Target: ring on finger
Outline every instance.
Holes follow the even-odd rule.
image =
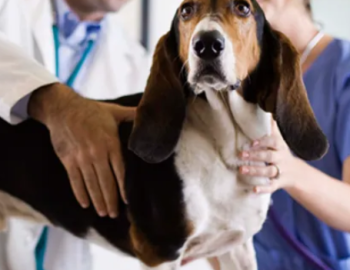
[[[277,172],[275,176],[270,179],[272,179],[276,180],[277,178],[278,180],[281,174],[281,171],[279,167],[275,164],[271,164],[269,165],[275,167]]]

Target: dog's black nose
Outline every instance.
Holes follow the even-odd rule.
[[[218,57],[224,49],[225,47],[225,42],[224,38],[218,31],[214,30],[215,31],[208,31],[200,33],[197,36],[193,41],[193,48],[198,57],[199,57],[204,60],[212,60]]]

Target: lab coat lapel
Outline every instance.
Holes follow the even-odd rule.
[[[9,229],[7,233],[8,241],[7,240],[8,245],[6,247],[6,255],[8,268],[12,270],[36,270],[35,252],[35,248],[43,229],[43,227],[33,223],[24,220],[10,219],[9,221],[10,223],[8,227]]]
[[[71,270],[84,270],[91,269],[92,264],[92,260],[90,251],[89,246],[83,239],[79,239],[60,228],[53,229],[48,229],[48,239],[45,257],[45,270]]]
[[[118,25],[113,25],[112,19],[108,16],[98,41],[96,49],[93,55],[83,84],[82,85],[82,93],[89,98],[98,99],[112,99],[122,95],[130,94],[130,81],[132,81],[132,53],[127,45],[123,31]]]
[[[35,40],[35,46],[36,46],[42,61],[45,66],[55,75],[55,58],[53,37],[52,26],[54,21],[53,16],[52,1],[48,0],[23,0],[23,3],[27,6],[28,10],[31,15],[30,20],[31,26]]]

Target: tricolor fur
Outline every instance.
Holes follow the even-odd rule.
[[[256,1],[208,0],[185,0],[176,13],[171,31],[161,38],[156,50],[152,68],[145,94],[124,97],[112,102],[128,106],[139,106],[135,123],[122,123],[119,130],[126,169],[126,189],[129,205],[121,204],[121,215],[116,219],[100,218],[92,208],[85,210],[80,207],[73,196],[65,170],[55,154],[51,144],[48,130],[36,121],[29,120],[17,126],[11,126],[0,120],[0,143],[3,159],[0,164],[1,177],[0,186],[0,217],[21,216],[59,226],[76,235],[139,258],[145,269],[173,270],[178,269],[183,261],[204,257],[218,256],[223,269],[256,269],[256,264],[252,238],[260,229],[265,219],[270,200],[269,195],[257,195],[251,192],[251,184],[265,184],[269,179],[238,176],[237,168],[241,163],[238,157],[239,152],[250,145],[251,141],[270,133],[271,117],[276,120],[284,138],[295,154],[304,159],[316,159],[323,155],[327,147],[327,142],[317,124],[307,99],[301,76],[297,52],[285,36],[271,29]],[[203,49],[193,44],[210,34],[214,34],[221,43],[214,48],[215,58],[200,55]]]

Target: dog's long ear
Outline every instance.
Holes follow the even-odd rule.
[[[138,108],[133,130],[129,142],[129,149],[145,161],[151,163],[158,163],[163,161],[169,157],[173,152],[179,138],[186,112],[186,103],[184,91],[184,83],[181,72],[182,64],[179,58],[178,47],[178,27],[177,16],[175,16],[171,30],[161,38],[157,45],[153,59],[153,63],[145,92]]]
[[[260,61],[257,67],[243,85],[243,94],[245,99],[251,102],[258,103],[263,110],[272,113],[278,125],[282,135],[290,148],[296,155],[305,160],[312,160],[321,158],[326,152],[328,148],[328,143],[316,120],[308,99],[303,81],[298,52],[287,38],[283,34],[272,29],[265,18],[264,27],[260,37],[261,47],[261,56]]]

